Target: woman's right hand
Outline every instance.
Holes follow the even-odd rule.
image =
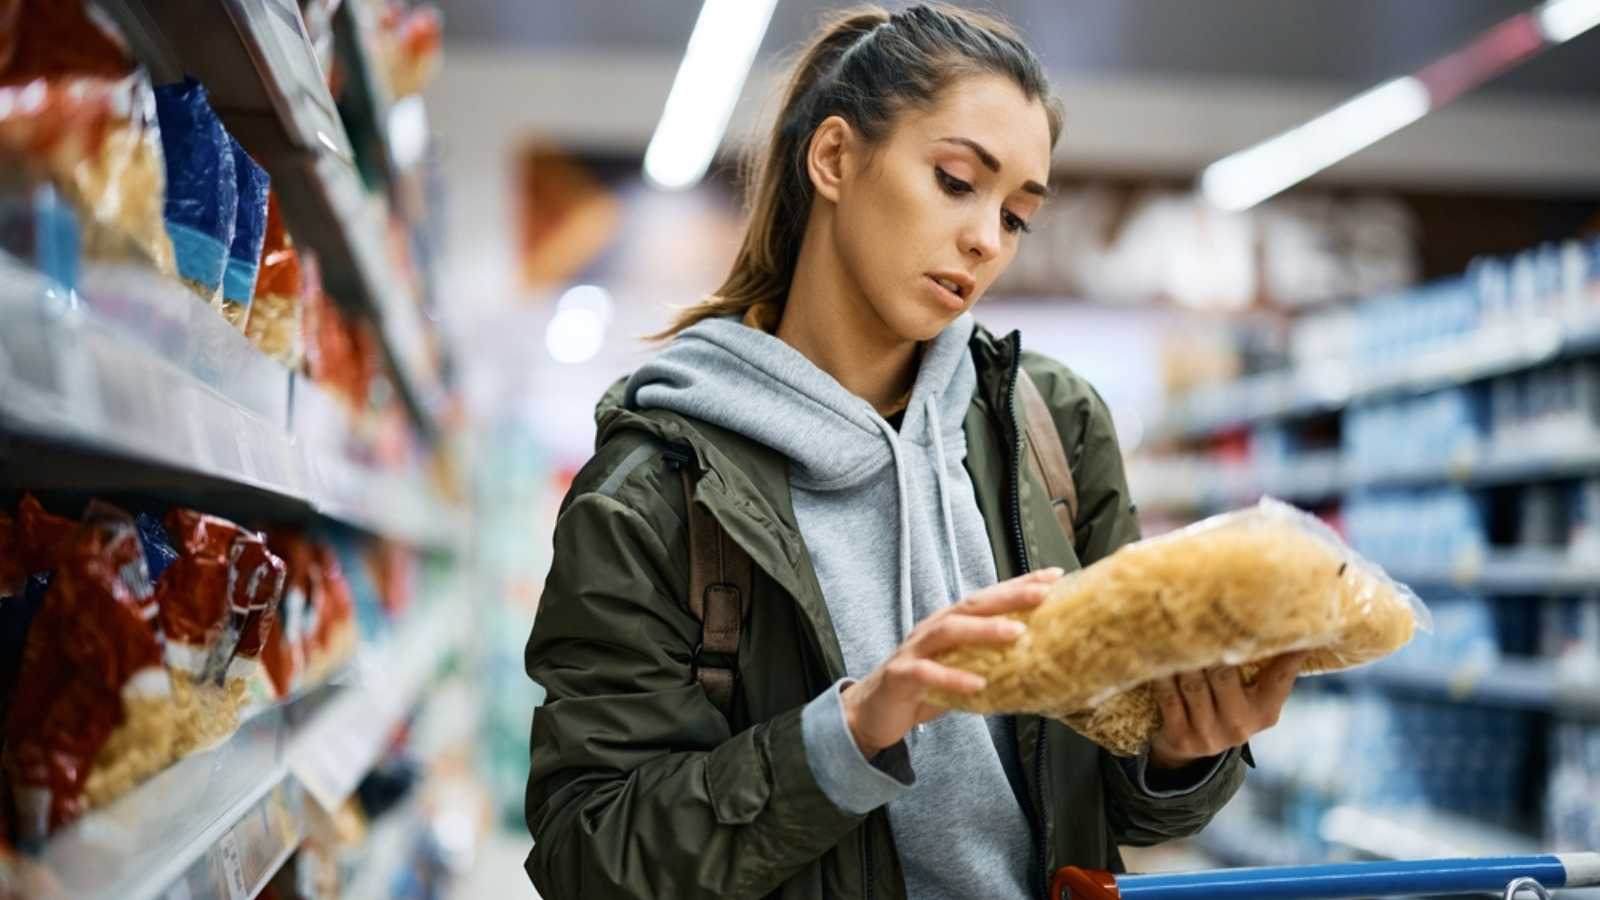
[[[933,662],[933,658],[958,646],[973,644],[1007,645],[1016,641],[1027,627],[1003,614],[1032,610],[1043,601],[1050,585],[1064,574],[1060,568],[1049,568],[1012,579],[976,592],[920,622],[901,646],[866,678],[846,686],[840,694],[849,730],[862,754],[869,759],[901,740],[915,726],[936,718],[948,710],[924,700],[930,688],[968,696],[984,688],[983,677]]]

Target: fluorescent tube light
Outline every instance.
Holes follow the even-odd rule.
[[[1535,18],[1544,37],[1552,43],[1562,43],[1600,25],[1600,0],[1548,0],[1535,11]]]
[[[1244,211],[1425,116],[1430,108],[1429,91],[1417,77],[1407,76],[1388,81],[1289,131],[1212,164],[1201,174],[1201,189],[1208,202],[1227,211]]]
[[[645,154],[644,171],[651,183],[665,189],[679,190],[693,186],[704,176],[719,145],[770,20],[776,0],[704,0],[657,127]]]

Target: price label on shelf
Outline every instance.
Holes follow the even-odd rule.
[[[240,850],[235,832],[231,829],[219,841],[217,851],[225,879],[230,900],[250,900],[250,895],[244,881]]]

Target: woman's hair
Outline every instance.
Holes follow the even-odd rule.
[[[799,57],[784,93],[782,105],[766,146],[745,162],[750,221],[730,274],[713,296],[681,311],[671,327],[657,337],[669,337],[707,318],[742,314],[759,303],[783,303],[792,280],[814,193],[804,160],[814,131],[825,118],[839,115],[872,144],[886,137],[898,112],[934,106],[942,90],[962,76],[993,73],[1011,79],[1029,99],[1039,99],[1047,112],[1052,148],[1062,128],[1062,113],[1039,60],[1008,25],[989,16],[941,4],[918,4],[892,14],[879,7],[864,7],[843,14],[824,27],[819,38]]]

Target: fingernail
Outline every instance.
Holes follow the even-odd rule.
[[[1005,631],[1007,635],[1013,638],[1018,638],[1024,634],[1027,629],[1025,624],[1013,620],[1006,623]]]
[[[1042,570],[1043,573],[1052,577],[1057,578],[1064,576],[1065,570],[1060,567],[1053,566]]]
[[[972,676],[969,682],[973,691],[980,691],[987,687],[987,683],[986,679],[980,676]]]

